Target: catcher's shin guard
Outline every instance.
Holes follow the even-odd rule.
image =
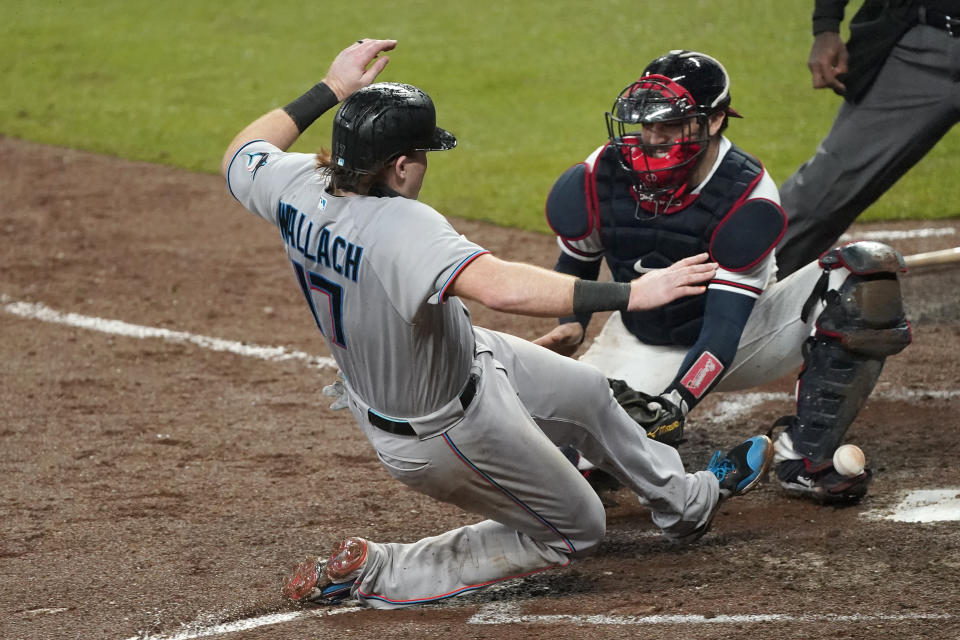
[[[803,311],[807,314],[818,298],[826,303],[816,322],[816,333],[805,344],[804,366],[798,380],[796,420],[787,428],[796,453],[815,462],[829,458],[842,440],[848,428],[873,390],[887,356],[901,352],[911,341],[911,330],[904,313],[898,275],[905,267],[902,256],[890,247],[877,242],[856,242],[828,252],[819,261],[825,272]],[[826,290],[830,272],[842,266],[851,272],[837,289]]]

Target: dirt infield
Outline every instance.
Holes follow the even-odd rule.
[[[710,534],[693,548],[673,548],[656,535],[647,512],[622,490],[609,512],[608,538],[595,556],[561,569],[435,606],[392,612],[346,610],[335,615],[304,614],[279,599],[279,579],[291,562],[308,553],[325,553],[343,534],[407,542],[472,521],[474,517],[415,494],[389,478],[346,412],[331,412],[319,391],[335,372],[298,359],[268,359],[255,346],[328,357],[291,276],[275,231],[233,202],[220,178],[0,138],[0,238],[0,327],[3,382],[0,392],[0,639],[257,638],[712,638],[960,638],[960,534],[956,522],[906,523],[869,516],[893,510],[908,490],[959,489],[960,268],[939,267],[908,274],[903,280],[916,343],[888,362],[876,392],[850,431],[877,474],[870,495],[860,506],[838,510],[784,497],[771,483],[725,505]],[[749,394],[713,394],[691,419],[682,452],[689,469],[702,468],[712,451],[765,428],[790,409],[791,379],[783,379]],[[504,257],[550,266],[556,255],[552,238],[453,219],[458,230]],[[855,234],[935,228],[927,237],[897,236],[888,241],[907,254],[959,245],[953,222],[858,225]],[[476,323],[533,339],[553,322],[510,317],[476,308]],[[219,351],[192,335],[219,339],[238,348]]]

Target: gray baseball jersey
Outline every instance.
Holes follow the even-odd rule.
[[[229,189],[243,205],[278,227],[299,285],[345,377],[348,405],[387,472],[413,489],[489,519],[408,544],[368,542],[368,557],[351,593],[365,606],[391,608],[449,598],[499,581],[567,564],[572,556],[591,550],[605,534],[605,512],[599,497],[556,445],[571,443],[637,493],[658,526],[669,536],[682,537],[709,521],[718,503],[718,481],[710,471],[687,474],[675,449],[649,439],[613,399],[606,378],[598,370],[515,337],[472,326],[465,305],[446,293],[460,270],[485,251],[455,232],[443,216],[424,204],[399,197],[330,196],[315,169],[315,156],[283,152],[261,140],[242,146],[227,171]]]
[[[456,232],[442,215],[423,203],[405,198],[339,197],[327,193],[313,154],[284,153],[262,140],[245,146],[230,168],[230,190],[246,208],[278,226],[298,280],[317,323],[350,387],[377,411],[389,416],[418,416],[431,413],[462,391],[473,354],[474,337],[468,312],[458,298],[446,300],[446,289],[459,271],[474,258],[488,252]]]

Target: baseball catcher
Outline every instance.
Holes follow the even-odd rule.
[[[675,50],[653,60],[638,79],[618,93],[606,117],[608,141],[559,177],[547,197],[546,212],[561,251],[554,270],[586,279],[597,279],[604,259],[616,283],[645,278],[689,256],[705,251],[720,265],[705,295],[681,298],[654,310],[615,312],[580,359],[607,374],[613,394],[654,439],[679,445],[685,417],[713,390],[743,390],[780,378],[803,364],[795,414],[775,424],[777,475],[782,486],[792,492],[828,502],[854,502],[864,495],[871,477],[869,469],[853,478],[838,475],[829,460],[876,383],[885,359],[910,343],[910,330],[903,311],[898,276],[905,268],[901,257],[890,246],[863,241],[838,248],[778,283],[774,250],[787,228],[776,186],[759,161],[724,136],[730,119],[742,116],[731,107],[730,76],[718,60],[697,51]],[[570,356],[583,341],[590,313],[562,317],[558,326],[536,342]]]

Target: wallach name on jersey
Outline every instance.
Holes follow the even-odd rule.
[[[329,229],[324,227],[314,234],[313,221],[307,221],[307,217],[294,206],[281,201],[278,205],[278,225],[284,240],[289,246],[297,250],[307,259],[315,262],[319,265],[331,269],[356,283],[359,273],[363,251],[363,247],[350,242],[338,235],[332,238]]]

